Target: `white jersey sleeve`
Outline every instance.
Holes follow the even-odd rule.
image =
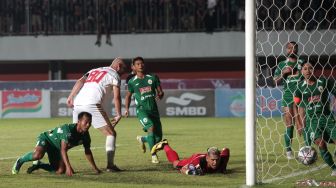
[[[117,86],[120,87],[121,82],[120,77],[116,71],[110,67],[101,67],[99,68],[93,69],[91,70],[87,73],[87,77],[85,83],[78,94],[77,95],[74,101],[74,105],[80,105],[97,104],[101,104],[108,95],[111,95],[113,87],[113,86]]]

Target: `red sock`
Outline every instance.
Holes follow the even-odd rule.
[[[165,145],[164,148],[168,161],[170,161],[172,163],[177,160],[179,160],[179,157],[176,151],[173,150],[169,145]]]

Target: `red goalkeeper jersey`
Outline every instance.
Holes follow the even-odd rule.
[[[229,160],[230,154],[230,152],[228,148],[225,148],[221,151],[220,156],[219,165],[217,169],[208,168],[206,158],[207,154],[202,153],[194,154],[190,157],[186,159],[180,160],[181,161],[177,164],[177,168],[180,169],[184,167],[184,166],[188,166],[191,164],[192,164],[197,168],[201,168],[203,173],[223,173],[226,171],[226,167]]]

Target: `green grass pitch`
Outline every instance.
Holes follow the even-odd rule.
[[[41,170],[37,171],[32,174],[26,174],[26,170],[31,164],[25,163],[18,175],[11,175],[11,168],[17,157],[33,150],[39,133],[62,124],[71,122],[70,118],[54,118],[52,119],[0,119],[0,187],[23,187],[27,188],[34,187],[79,187],[83,188],[96,187],[148,187],[240,187],[245,184],[245,131],[243,118],[161,118],[164,136],[178,153],[180,158],[189,157],[192,153],[204,152],[209,146],[228,147],[232,151],[228,167],[228,173],[224,175],[216,174],[201,176],[188,176],[178,173],[166,159],[164,152],[159,153],[160,164],[152,164],[149,153],[142,153],[136,140],[136,136],[145,134],[136,118],[123,118],[117,126],[117,149],[115,161],[117,165],[126,171],[119,173],[109,173],[105,172],[99,175],[94,174],[86,160],[81,145],[70,150],[69,155],[70,161],[76,173],[72,178],[64,175],[54,175]],[[104,168],[106,163],[105,148],[105,137],[97,130],[91,127],[90,132],[92,139],[92,149],[98,168]],[[296,181],[306,178],[306,175],[300,175],[258,186],[265,187],[293,187]],[[281,136],[283,126],[276,125],[280,118],[273,122],[267,122],[280,131],[280,133],[272,135],[272,139],[279,140]],[[308,174],[314,177],[319,174],[324,181],[329,173],[328,168]],[[289,162],[281,156],[278,162],[280,166],[285,166]],[[265,128],[261,134],[265,134],[265,138],[272,133],[272,129]],[[281,147],[275,147],[279,156],[283,154]],[[271,168],[272,173],[280,168]],[[264,144],[271,149],[270,144],[266,142]],[[321,164],[321,158],[316,165]],[[302,165],[302,170],[308,169]],[[284,170],[284,175],[290,173]],[[46,156],[43,161],[47,160]]]

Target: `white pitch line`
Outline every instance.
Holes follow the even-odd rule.
[[[2,157],[1,156],[0,161],[7,160],[16,159],[20,156],[16,156],[14,157]],[[105,148],[106,147],[92,147],[89,149],[93,150]],[[79,151],[84,151],[84,149],[82,148],[78,149],[69,150],[72,151],[76,152]],[[117,143],[116,147],[120,147],[119,143],[118,145]]]
[[[285,176],[273,178],[271,179],[264,180],[263,183],[271,183],[275,181],[281,180],[293,177],[305,174],[319,170],[324,168],[328,166],[329,165],[324,164],[322,165],[321,165],[317,167],[315,167],[311,169],[303,171],[292,173]]]

